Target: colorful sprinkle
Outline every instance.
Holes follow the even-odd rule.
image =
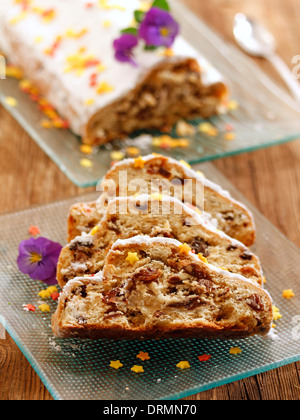
[[[50,294],[58,292],[58,290],[56,286],[51,286],[47,288],[47,290]]]
[[[189,245],[185,243],[181,245],[179,245],[180,253],[183,254],[188,255],[191,250],[192,249],[188,246]]]
[[[280,313],[279,307],[278,309],[274,304],[273,309],[273,320],[276,321],[282,318],[282,315]]]
[[[142,156],[137,157],[139,158],[134,159],[134,167],[139,169],[143,169],[145,164],[145,162],[142,157]]]
[[[118,361],[111,361],[110,363],[110,367],[115,368],[113,369],[118,369],[124,366],[123,365],[120,361],[121,360],[116,360]]]
[[[87,159],[81,159],[80,161],[80,165],[86,168],[90,168],[93,167],[93,162],[91,160]]]
[[[131,369],[133,372],[138,373],[143,373],[144,371],[143,367],[142,366],[134,365]]]
[[[184,160],[180,160],[180,163],[189,169],[191,168],[191,165],[185,161]]]
[[[28,230],[28,231],[32,236],[36,236],[41,233],[39,228],[36,226],[30,226]]]
[[[149,354],[146,352],[144,352],[140,351],[140,352],[136,357],[143,361],[150,360]]]
[[[132,252],[128,252],[128,254],[126,260],[127,261],[132,265],[134,265],[138,260],[139,262],[139,259],[137,253],[138,252],[130,253]]]
[[[201,356],[198,356],[199,361],[201,362],[205,362],[210,360],[212,356],[211,355],[207,355],[205,354]]]
[[[51,293],[46,289],[47,290],[42,290],[37,294],[43,299],[47,299],[51,297]]]
[[[206,258],[200,253],[199,252],[198,257],[199,259],[206,264],[208,264],[208,262],[207,258]]]
[[[230,141],[235,140],[236,136],[236,134],[232,132],[227,132],[229,133],[225,133],[224,138],[226,140]]]
[[[25,305],[25,303],[23,306],[23,310],[27,312],[34,312],[36,311],[36,307],[34,305],[30,304]]]
[[[288,290],[284,290],[282,296],[284,298],[288,299],[288,300],[294,297],[295,295],[292,289],[286,289]]]
[[[190,368],[190,365],[188,361],[183,361],[179,362],[176,366],[178,366],[176,367],[182,369],[186,369]]]
[[[217,136],[218,134],[218,129],[212,125],[212,124],[208,122],[203,122],[205,123],[201,123],[198,127],[199,131],[209,136]]]
[[[16,107],[18,105],[18,101],[15,98],[8,96],[6,97],[5,98],[5,103],[10,106],[12,107]]]
[[[128,147],[126,148],[126,152],[129,156],[133,156],[132,157],[137,155],[140,154],[140,149],[136,147]]]
[[[235,347],[231,348],[229,353],[232,355],[237,355],[242,353],[242,350],[238,347]]]
[[[93,150],[93,149],[91,145],[87,145],[83,144],[81,145],[80,146],[80,151],[85,154],[89,154],[88,155],[92,154]]]
[[[96,91],[99,94],[103,94],[112,92],[114,89],[114,87],[106,82],[104,81],[100,83]]]
[[[58,299],[60,295],[58,292],[55,292],[51,294],[51,299],[54,301],[58,300]]]
[[[99,230],[99,225],[97,225],[91,230],[90,234],[91,236],[95,236],[96,234]]]
[[[110,153],[111,160],[116,161],[120,161],[124,159],[125,155],[123,152],[119,151],[114,151]]]
[[[50,312],[50,306],[46,304],[43,304],[38,307],[42,312]]]

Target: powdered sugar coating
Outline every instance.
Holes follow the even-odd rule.
[[[21,64],[25,67],[29,78],[31,74],[37,75],[39,79],[48,81],[50,87],[47,94],[47,99],[57,108],[60,113],[70,121],[73,131],[78,134],[82,134],[83,128],[92,115],[115,100],[125,95],[137,85],[150,70],[164,60],[177,60],[189,57],[197,59],[202,70],[203,84],[209,84],[223,80],[219,72],[215,69],[189,44],[180,35],[176,40],[173,48],[175,57],[167,57],[162,55],[163,51],[144,51],[143,46],[138,47],[135,53],[136,67],[128,63],[120,63],[115,59],[113,45],[114,40],[119,37],[122,29],[132,26],[134,10],[138,10],[145,2],[138,0],[109,0],[105,1],[95,0],[32,0],[31,4],[37,9],[55,12],[53,19],[45,21],[39,13],[33,12],[30,7],[23,11],[21,2],[17,3],[13,0],[0,0],[0,48],[14,61],[14,45],[19,44],[24,47],[19,51]],[[81,74],[65,71],[67,58],[76,54],[80,48],[85,48],[87,55],[91,54],[105,66],[98,75],[98,82],[104,82],[113,88],[101,94],[97,94],[94,87],[90,86],[89,79],[95,68],[88,68]],[[53,55],[44,54],[61,35],[63,39]],[[81,30],[86,30],[83,36],[67,37],[63,35],[68,31],[73,31],[79,34]],[[14,20],[12,29],[8,35],[5,29],[12,26]],[[41,67],[36,70],[36,63],[44,63]],[[85,101],[93,100],[87,105]],[[10,33],[15,34],[12,40]]]

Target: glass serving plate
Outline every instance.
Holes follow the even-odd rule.
[[[177,148],[164,152],[178,159],[183,159],[192,164],[249,151],[285,142],[300,137],[300,108],[287,93],[270,80],[253,62],[236,47],[226,42],[177,0],[172,0],[172,6],[174,13],[180,22],[183,36],[224,75],[228,82],[233,97],[239,104],[239,108],[222,116],[213,118],[209,121],[218,129],[218,136],[212,137],[199,132],[190,138],[190,146],[186,148]],[[80,139],[69,131],[41,128],[40,121],[45,117],[31,101],[25,93],[20,92],[17,79],[0,80],[0,101],[48,155],[70,179],[74,183],[81,187],[94,186],[110,167],[112,150],[123,149],[130,145],[137,145],[143,155],[154,152],[163,152],[160,148],[153,146],[151,139],[117,141],[104,147],[96,148],[91,156],[87,156],[80,152]],[[230,141],[224,139],[227,123],[233,127],[235,139]],[[6,104],[4,100],[6,96],[11,96],[17,99],[18,107],[12,107]],[[93,167],[83,167],[79,161],[85,157],[91,160]],[[197,124],[201,121],[194,120],[192,124]]]
[[[79,197],[6,215],[0,216],[0,277],[0,310],[2,322],[55,399],[81,399],[123,400],[178,399],[300,360],[300,335],[297,331],[296,316],[300,314],[300,292],[299,267],[300,251],[292,244],[252,206],[247,203],[254,214],[257,226],[257,240],[253,250],[260,256],[267,280],[267,287],[282,315],[282,319],[276,322],[277,340],[255,337],[244,340],[231,341],[187,339],[153,341],[113,341],[103,340],[95,341],[65,340],[54,338],[50,327],[51,315],[55,312],[56,303],[51,300],[51,313],[42,313],[39,309],[34,313],[24,311],[22,305],[31,303],[37,306],[39,301],[38,292],[44,288],[44,284],[30,279],[19,272],[16,263],[19,242],[28,237],[28,227],[33,224],[39,226],[42,235],[62,244],[66,243],[67,216],[69,207],[77,200],[89,201],[97,197],[94,193]],[[199,167],[208,177],[230,190],[234,197],[244,202],[244,199],[210,163],[205,163]],[[292,288],[296,296],[288,301],[282,297],[282,290]],[[150,360],[143,362],[136,358],[140,351],[149,352]],[[109,362],[113,360],[120,360],[124,366],[118,370],[111,368]],[[181,360],[190,362],[190,369],[180,370],[176,366]],[[144,365],[144,373],[137,374],[131,371],[132,365]],[[230,348],[239,346],[243,353],[235,356],[229,354]],[[206,354],[213,356],[208,362],[200,363],[197,357]]]

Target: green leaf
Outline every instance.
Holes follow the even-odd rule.
[[[128,27],[130,28],[127,28],[121,31],[122,34],[131,34],[137,36],[138,32],[136,28],[132,27]]]
[[[135,20],[139,23],[141,23],[143,21],[145,14],[145,12],[138,10],[137,9],[134,13]]]
[[[147,51],[153,51],[157,49],[159,47],[153,46],[147,46],[147,45],[143,48]]]
[[[153,5],[152,3],[152,7],[156,7],[167,11],[170,11],[170,7],[167,1],[165,0],[154,0]]]

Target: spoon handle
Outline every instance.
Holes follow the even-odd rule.
[[[277,70],[284,80],[286,84],[289,88],[297,102],[300,102],[300,85],[298,81],[294,78],[291,71],[282,59],[276,54],[272,54],[267,57]]]

